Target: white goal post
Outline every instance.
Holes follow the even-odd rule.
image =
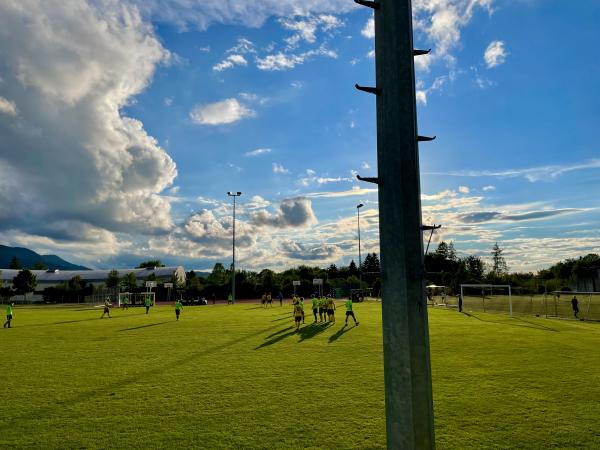
[[[123,306],[125,300],[127,300],[127,305],[129,306],[144,305],[145,297],[150,297],[151,301],[151,305],[154,306],[155,304],[155,292],[151,292],[133,293],[126,292],[118,294],[118,305],[119,307]]]
[[[465,303],[465,290],[472,290],[478,295],[468,295],[475,297],[481,297],[483,312],[486,312],[486,297],[490,297],[502,292],[502,294],[508,296],[508,311],[510,316],[513,316],[513,309],[511,287],[510,285],[479,284],[460,284],[460,295]]]

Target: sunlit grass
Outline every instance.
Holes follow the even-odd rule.
[[[299,333],[294,332],[290,306],[267,308],[249,304],[186,307],[178,323],[172,307],[156,307],[146,316],[142,309],[112,310],[113,319],[98,319],[103,311],[78,308],[15,308],[14,328],[0,334],[1,382],[4,400],[0,404],[0,447],[86,448],[285,448],[364,449],[385,447],[385,427],[380,307],[378,303],[354,304],[361,325],[344,327],[341,303],[336,324],[313,324],[311,315]],[[437,448],[599,448],[600,391],[599,326],[595,324],[484,314],[469,316],[446,310],[431,310],[430,319]]]

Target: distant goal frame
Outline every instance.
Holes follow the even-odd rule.
[[[460,284],[460,294],[462,299],[464,299],[464,287],[471,288],[489,289],[498,288],[508,288],[509,306],[509,314],[512,318],[513,314],[512,295],[511,286],[504,284],[505,285],[497,284]],[[482,298],[483,311],[485,312],[485,297]]]

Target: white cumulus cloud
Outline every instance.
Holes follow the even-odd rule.
[[[15,103],[5,98],[0,96],[0,114],[5,114],[11,116],[16,116],[17,114],[17,108]]]
[[[492,68],[503,64],[506,60],[508,53],[505,47],[505,43],[501,41],[492,41],[488,46],[485,51],[484,55],[484,59],[486,64],[488,68]]]
[[[195,123],[203,125],[220,125],[233,123],[248,117],[253,117],[257,114],[252,110],[243,105],[236,98],[230,98],[214,103],[201,105],[197,105],[190,113],[190,119]]]

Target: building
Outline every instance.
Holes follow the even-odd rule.
[[[28,295],[28,299],[32,301],[41,301],[43,290],[49,287],[53,287],[67,282],[76,276],[80,276],[81,280],[98,287],[105,286],[109,274],[113,269],[109,270],[30,270],[36,276],[37,282],[37,287],[32,297]],[[185,284],[186,278],[186,273],[182,266],[174,267],[162,267],[146,268],[124,269],[116,269],[120,278],[125,276],[130,273],[135,273],[138,286],[143,287],[147,278],[153,274],[156,278],[157,283],[171,282],[176,278],[180,284]],[[17,269],[0,269],[0,279],[5,287],[12,287],[12,280],[21,271]]]

